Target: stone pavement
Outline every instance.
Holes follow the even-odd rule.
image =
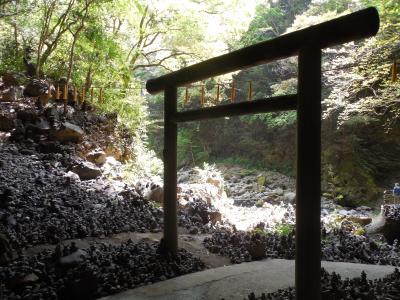
[[[109,297],[101,298],[105,300],[205,300],[236,299],[240,300],[247,299],[247,295],[252,291],[259,295],[263,292],[272,292],[278,289],[294,286],[294,260],[272,259],[264,260],[210,269],[201,272],[189,274],[153,284],[130,290]],[[382,277],[394,271],[394,267],[390,266],[372,265],[335,262],[322,262],[322,266],[330,272],[338,272],[343,278],[360,276],[363,269],[366,272],[369,279],[373,279]]]

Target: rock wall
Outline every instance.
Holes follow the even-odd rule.
[[[338,112],[331,114],[323,120],[322,131],[322,163],[323,191],[326,197],[331,198],[345,206],[353,206],[368,205],[377,206],[381,200],[384,189],[390,189],[399,174],[400,160],[399,126],[393,126],[390,131],[385,130],[385,125],[392,116],[390,114],[378,118],[370,116],[362,118],[357,114],[339,126],[338,121]],[[256,121],[250,124],[238,117],[205,121],[200,122],[198,136],[203,148],[209,151],[211,159],[222,160],[228,157],[239,157],[254,161],[257,165],[275,169],[289,175],[295,176],[296,152],[296,124],[277,128],[268,128],[262,121]]]

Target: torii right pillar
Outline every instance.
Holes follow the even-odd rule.
[[[321,166],[321,48],[310,43],[307,47],[300,50],[298,57],[298,96],[297,119],[297,163],[296,200],[296,265],[295,270],[296,300],[321,300],[321,243],[320,220]]]

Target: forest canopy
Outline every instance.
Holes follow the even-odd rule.
[[[84,84],[87,79],[98,83],[130,85],[141,71],[153,67],[154,72],[166,72],[215,55],[225,50],[230,40],[235,40],[246,27],[252,9],[246,9],[245,1],[231,1],[227,3],[213,0],[205,1],[183,1],[97,0],[1,0],[0,5],[1,41],[1,56],[0,70],[24,70],[23,58],[35,64],[36,68],[36,76],[43,74],[53,77],[65,76],[76,84]]]

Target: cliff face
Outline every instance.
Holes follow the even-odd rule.
[[[400,127],[396,113],[400,106],[399,98],[385,99],[378,96],[370,100],[371,107],[363,113],[357,112],[339,125],[339,121],[341,109],[337,108],[323,119],[322,134],[322,164],[323,188],[325,196],[334,198],[343,205],[355,206],[365,204],[373,205],[378,200],[382,198],[383,190],[390,189],[392,184],[400,178]],[[200,122],[198,137],[202,144],[203,149],[207,149],[211,157],[216,159],[241,158],[249,160],[260,166],[276,169],[290,175],[295,175],[296,145],[296,124],[273,128],[269,128],[261,121],[257,121],[250,124],[237,117],[234,118]],[[385,108],[380,108],[380,104],[384,103]],[[390,108],[386,107],[388,103],[392,103]]]

